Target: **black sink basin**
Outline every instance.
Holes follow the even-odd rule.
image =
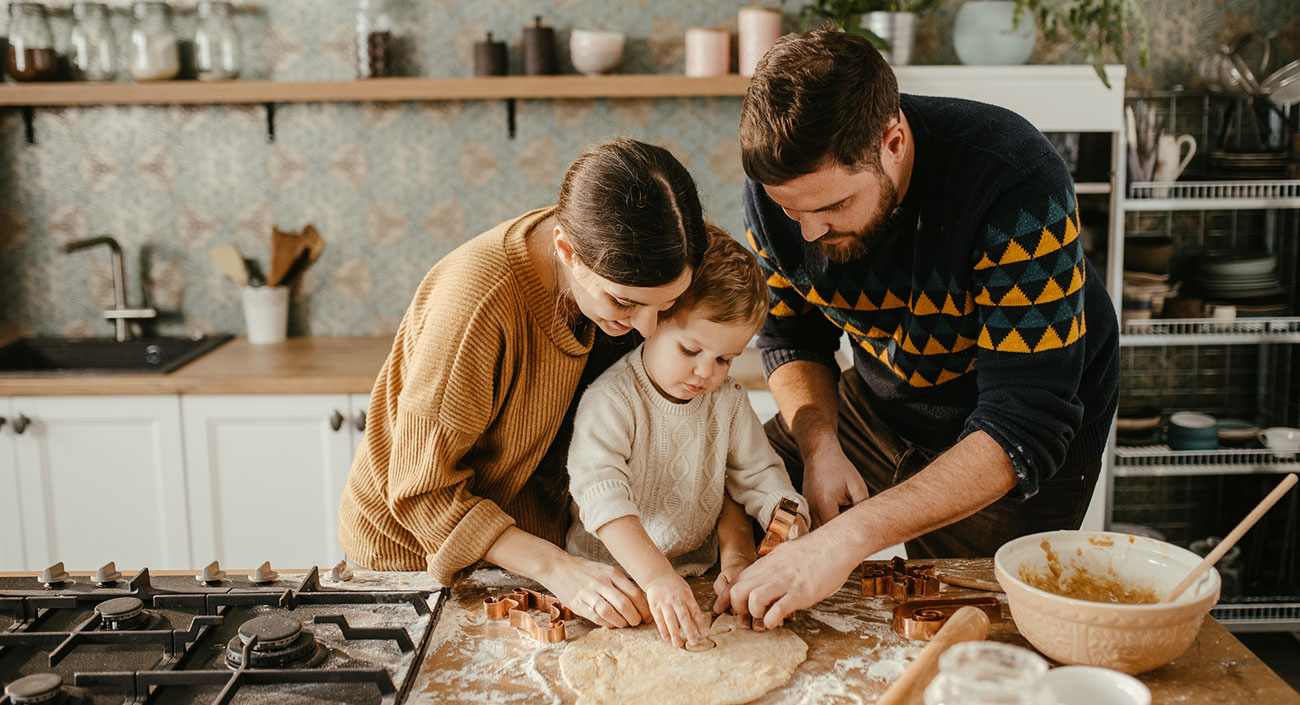
[[[232,335],[197,338],[145,338],[119,342],[110,338],[31,338],[18,340],[0,348],[0,376],[11,376],[118,373],[125,374],[166,374],[229,341]]]

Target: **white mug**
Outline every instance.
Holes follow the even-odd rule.
[[[1197,149],[1197,143],[1194,136],[1187,134],[1176,136],[1168,134],[1161,134],[1158,139],[1156,151],[1156,162],[1152,178],[1153,182],[1172,182],[1176,181],[1194,157]],[[1154,189],[1164,193],[1153,194],[1157,197],[1167,197],[1168,189]],[[1182,156],[1184,146],[1188,147],[1186,156]]]
[[[1259,431],[1258,438],[1267,448],[1275,451],[1274,456],[1283,459],[1288,459],[1294,457],[1294,453],[1300,450],[1300,429],[1284,427],[1273,427]]]

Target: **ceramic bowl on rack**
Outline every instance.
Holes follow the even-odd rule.
[[[1220,419],[1218,425],[1218,438],[1221,445],[1237,447],[1249,445],[1256,437],[1260,430],[1259,426],[1246,420],[1238,419]]]
[[[622,62],[625,41],[625,35],[620,32],[579,29],[573,29],[570,38],[570,57],[575,70],[585,75],[600,75],[609,73],[616,69]]]

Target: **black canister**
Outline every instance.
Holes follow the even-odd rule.
[[[523,29],[523,66],[525,75],[551,75],[557,73],[556,66],[556,46],[554,28],[542,25],[542,18],[538,15],[533,26],[528,26]]]
[[[507,56],[504,42],[494,41],[491,32],[487,32],[485,40],[474,43],[474,75],[479,76],[501,76],[507,74]]]

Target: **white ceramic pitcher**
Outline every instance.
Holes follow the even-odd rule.
[[[1153,182],[1172,182],[1176,181],[1194,157],[1197,149],[1197,143],[1194,137],[1188,133],[1176,136],[1169,134],[1161,134],[1158,138],[1156,152],[1156,164],[1152,178]],[[1153,195],[1157,197],[1168,197],[1168,188],[1158,188]],[[1183,147],[1187,147],[1185,157],[1183,153]]]

